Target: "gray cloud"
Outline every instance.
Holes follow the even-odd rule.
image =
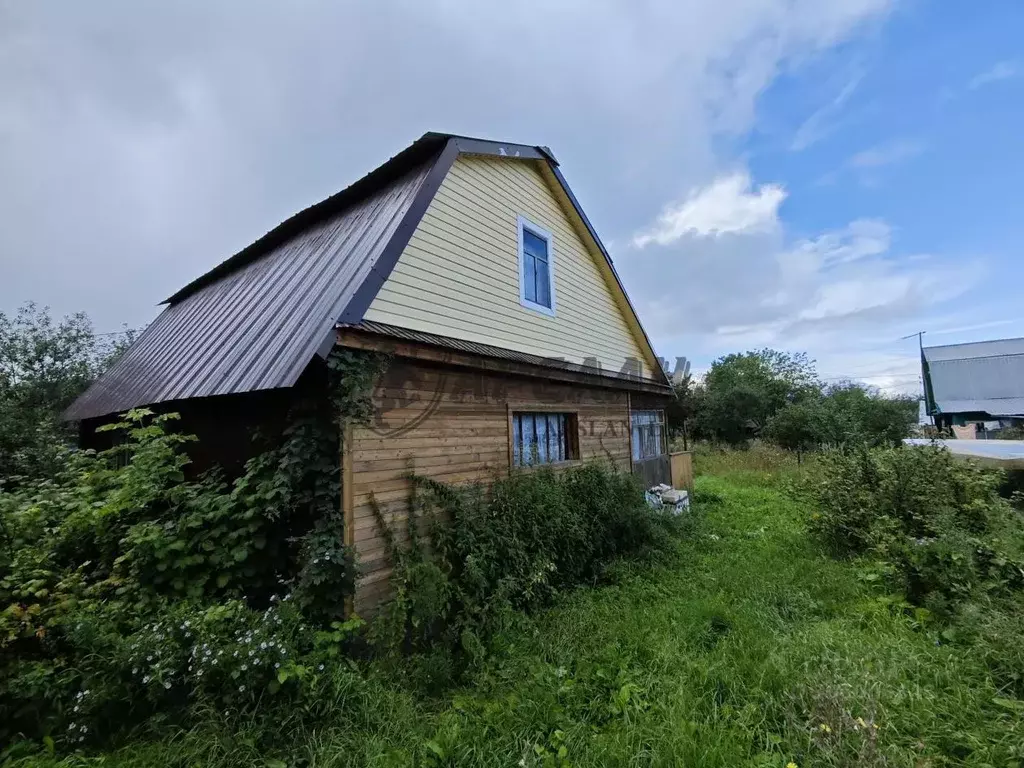
[[[516,2],[496,6],[452,0],[368,3],[296,2],[140,4],[123,0],[103,3],[0,3],[0,253],[3,259],[0,309],[34,298],[61,312],[86,309],[102,330],[149,321],[158,301],[297,210],[338,190],[426,130],[441,130],[550,145],[599,231],[611,242],[626,243],[671,203],[737,169],[736,158],[720,155],[719,135],[743,135],[753,124],[758,96],[785,65],[843,40],[886,12],[890,0],[720,0],[716,2]],[[616,250],[616,262],[662,354],[721,342],[720,328],[772,328],[820,299],[820,278],[799,280],[780,256],[792,247],[782,231],[747,236],[685,237],[667,247]]]

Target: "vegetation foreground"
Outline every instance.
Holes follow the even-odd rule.
[[[797,765],[1024,766],[1024,706],[1006,687],[1020,671],[1020,657],[999,656],[999,640],[1019,647],[1020,621],[1010,614],[956,623],[940,623],[879,585],[876,573],[862,562],[831,559],[807,532],[813,510],[793,497],[774,474],[734,470],[725,475],[699,478],[691,529],[658,564],[624,563],[613,569],[605,586],[568,593],[554,607],[504,632],[496,650],[460,689],[432,695],[411,683],[405,668],[377,662],[356,669],[341,660],[336,678],[324,684],[321,705],[337,714],[311,730],[301,710],[280,721],[270,735],[266,723],[231,721],[228,713],[211,710],[204,725],[181,731],[156,723],[129,744],[103,757],[67,757],[60,765],[346,766],[457,765],[605,766],[610,765],[773,766]],[[14,765],[47,764],[39,754],[10,760]],[[1003,664],[1003,679],[993,672],[993,660]],[[967,631],[987,621],[990,632]]]

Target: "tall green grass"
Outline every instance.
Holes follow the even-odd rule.
[[[104,758],[105,766],[702,766],[907,766],[1021,766],[1024,759],[1024,714],[1019,701],[994,685],[982,645],[954,642],[914,616],[899,599],[884,594],[856,565],[826,558],[808,537],[804,524],[808,511],[773,483],[757,482],[759,468],[734,469],[728,476],[710,476],[707,463],[696,487],[693,530],[667,559],[655,565],[626,564],[616,568],[606,586],[570,593],[554,608],[499,637],[499,650],[465,687],[435,699],[414,692],[396,675],[366,666],[361,685],[334,692],[335,722],[315,730],[305,726],[301,712],[278,724],[230,722],[212,711],[205,727],[177,733],[170,729],[144,735]],[[96,765],[85,757],[65,761],[64,765]],[[47,764],[45,756],[13,764]]]

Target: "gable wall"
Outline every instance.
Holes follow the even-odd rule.
[[[605,369],[620,371],[628,357],[640,360],[645,378],[653,373],[605,277],[534,162],[462,155],[453,165],[396,266],[365,315],[365,319],[582,364],[586,358],[596,357]],[[554,235],[555,318],[526,309],[520,304],[517,218],[520,214]]]

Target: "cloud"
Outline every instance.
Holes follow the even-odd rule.
[[[842,229],[823,233],[812,239],[803,240],[796,245],[791,255],[801,259],[811,259],[816,267],[827,268],[885,254],[889,250],[891,239],[891,228],[886,222],[876,219],[861,219],[851,222]]]
[[[1013,61],[1001,61],[992,66],[991,68],[977,75],[968,83],[968,90],[974,90],[993,83],[1013,78],[1020,74],[1020,69],[1018,64]]]
[[[667,245],[687,235],[706,237],[769,231],[778,225],[778,210],[786,195],[785,189],[779,184],[764,184],[753,190],[750,177],[746,172],[738,171],[719,178],[706,187],[692,190],[685,200],[666,206],[651,229],[633,237],[633,244],[640,249],[650,244]]]
[[[830,101],[813,113],[800,125],[795,133],[790,146],[791,151],[801,151],[820,141],[835,129],[838,116],[859,85],[863,77],[862,71],[850,78],[836,96]]]
[[[901,381],[911,390],[917,382],[905,369],[913,366],[913,357],[895,356],[901,362],[894,369],[884,352],[901,336],[923,328],[950,326],[952,316],[963,312],[962,296],[979,284],[986,271],[981,259],[957,255],[906,254],[896,249],[893,226],[881,219],[856,219],[840,227],[797,239],[788,235],[783,222],[771,232],[752,233],[741,237],[705,239],[690,234],[663,249],[671,258],[658,265],[660,294],[647,297],[640,310],[649,331],[701,367],[722,352],[767,347],[810,352],[820,360],[819,370],[827,377],[863,380],[892,390]],[[646,250],[641,252],[645,264],[654,267]]]
[[[847,162],[848,167],[855,169],[876,169],[881,167],[898,163],[917,156],[926,151],[926,146],[920,142],[908,140],[894,140],[861,151],[853,155]]]
[[[885,17],[891,0],[655,0],[643,3],[572,0],[542,7],[532,0],[512,0],[499,6],[465,0],[396,0],[390,3],[306,0],[301,11],[276,3],[251,3],[241,15],[235,7],[193,0],[145,6],[126,0],[99,4],[6,3],[0,10],[0,251],[4,260],[0,309],[34,298],[61,312],[85,309],[103,331],[151,319],[155,303],[295,212],[347,185],[428,129],[550,145],[601,235],[626,242],[665,202],[738,166],[717,140],[723,132],[741,136],[752,127],[758,97],[779,73],[855,36],[864,25]],[[631,293],[643,296],[658,273],[632,270],[626,262],[621,270]]]

